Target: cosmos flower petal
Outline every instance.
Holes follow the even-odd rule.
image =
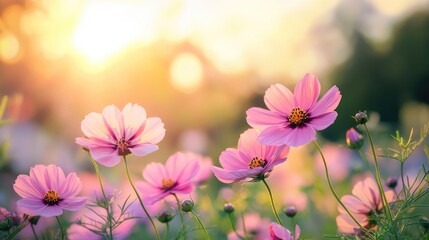
[[[367,213],[371,211],[371,210],[368,206],[364,205],[360,199],[354,196],[350,195],[346,195],[342,197],[341,200],[345,206],[346,206],[349,211],[357,213]],[[347,214],[342,206],[338,206],[338,208],[340,212],[344,211]]]
[[[158,187],[155,187],[145,182],[137,182],[136,184],[136,188],[137,188],[141,196],[143,202],[151,205],[160,200],[164,198],[170,194],[170,192],[164,190]]]
[[[46,210],[47,207],[40,198],[24,198],[17,201],[17,207],[19,211],[31,216],[35,216],[39,215],[42,216],[46,216],[42,213],[41,212],[45,210]]]
[[[144,130],[146,122],[146,118],[147,118],[145,109],[142,107],[136,104],[129,103],[124,106],[122,113],[124,122],[124,126],[126,126],[125,131],[124,138],[128,140],[129,139],[130,139],[136,135],[138,135]]]
[[[190,181],[195,177],[199,170],[199,166],[198,162],[193,159],[185,159],[185,155],[183,153],[179,152],[175,154],[174,154],[167,160],[166,165],[166,170],[171,179],[175,180],[180,183],[184,185],[189,185]]]
[[[316,130],[308,126],[292,128],[285,128],[273,126],[266,129],[259,135],[258,140],[260,143],[268,145],[286,145],[295,147],[306,144],[316,139]]]
[[[323,130],[333,124],[337,117],[337,112],[329,112],[318,116],[310,119],[312,120],[308,123],[306,124],[317,130]]]
[[[59,205],[63,209],[71,211],[76,211],[82,208],[85,204],[87,200],[87,198],[85,197],[75,197],[73,198],[66,199],[62,201],[61,201]]]
[[[81,123],[81,128],[86,137],[90,138],[94,137],[101,138],[107,141],[109,141],[111,138],[107,129],[103,121],[103,117],[101,114],[92,112],[94,113],[92,113],[88,114]]]
[[[31,180],[33,186],[40,192],[44,192],[45,194],[49,189],[50,191],[50,187],[48,187],[48,183],[49,179],[47,179],[48,175],[46,172],[46,166],[38,164],[31,168],[29,176],[30,176],[30,182]]]
[[[140,137],[136,139],[136,144],[148,143],[155,144],[159,142],[164,138],[165,134],[164,124],[161,120],[161,119],[156,117],[152,117],[147,119],[145,128],[143,132],[140,136]]]
[[[309,111],[310,115],[314,117],[317,116],[330,112],[334,111],[337,107],[339,104],[342,97],[338,88],[338,87],[334,86],[332,87],[331,87],[317,103],[313,105]]]
[[[16,193],[20,196],[24,198],[37,198],[42,196],[46,193],[43,189],[37,188],[34,187],[28,175],[20,174],[15,181],[13,187]]]
[[[112,167],[116,165],[121,161],[121,157],[118,155],[117,150],[109,147],[97,147],[89,149],[94,160],[103,165],[107,167]]]
[[[230,183],[238,181],[244,180],[247,178],[251,178],[255,176],[260,173],[263,169],[261,167],[252,169],[245,169],[229,170],[213,166],[212,170],[214,174],[218,179],[219,180],[224,183]]]
[[[269,231],[270,233],[271,239],[276,240],[293,240],[292,235],[289,230],[288,230],[279,224],[274,222],[272,222],[269,227]]]
[[[149,154],[158,150],[160,148],[156,145],[152,144],[139,144],[139,145],[132,147],[129,148],[130,152],[135,155],[138,156],[145,156]]]
[[[111,135],[117,141],[125,137],[124,117],[123,116],[121,111],[114,105],[109,105],[104,108],[102,113],[103,119],[103,121],[107,129]]]
[[[142,174],[145,181],[149,184],[153,186],[160,186],[162,183],[162,179],[168,178],[167,177],[167,173],[164,165],[160,163],[156,163],[152,162],[154,163],[149,163],[144,169]]]
[[[264,97],[264,101],[269,110],[279,113],[279,115],[283,115],[284,116],[288,115],[291,111],[295,103],[294,102],[294,96],[290,90],[284,86],[280,84],[276,84],[269,87],[265,93]]]
[[[80,180],[77,176],[76,173],[69,173],[66,179],[62,181],[61,187],[55,188],[58,189],[58,192],[62,198],[67,198],[76,196],[80,191],[81,191],[82,187]]]
[[[294,90],[295,102],[296,106],[305,111],[306,111],[311,108],[316,101],[320,93],[320,83],[318,79],[315,75],[308,73],[297,83]],[[285,102],[285,104],[289,104],[289,102]]]
[[[230,170],[237,169],[247,169],[248,167],[249,160],[246,161],[240,157],[240,155],[237,149],[228,148],[220,154],[219,161],[222,167],[226,169],[232,169]]]
[[[249,125],[260,130],[262,130],[268,126],[279,125],[286,125],[286,121],[284,116],[279,115],[278,113],[267,110],[262,108],[254,107],[246,111],[247,117],[247,121]]]

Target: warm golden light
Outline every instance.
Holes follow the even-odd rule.
[[[184,92],[191,92],[197,89],[200,85],[203,79],[203,67],[199,59],[195,55],[188,53],[182,53],[176,57],[173,62],[170,68],[170,73],[172,84],[178,89]]]
[[[150,7],[137,2],[123,1],[97,1],[88,3],[82,14],[74,34],[73,41],[74,48],[79,52],[86,56],[92,63],[99,63],[105,61],[110,57],[134,43],[145,44],[152,42],[154,38],[153,13],[150,13]]]
[[[20,48],[19,42],[18,41],[14,35],[8,33],[4,33],[0,35],[0,60],[7,63],[11,63],[17,60]]]

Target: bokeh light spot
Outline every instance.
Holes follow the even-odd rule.
[[[203,67],[200,60],[194,55],[189,53],[182,53],[176,57],[173,62],[170,68],[170,73],[172,84],[179,90],[188,93],[195,91],[201,84],[203,79]]]

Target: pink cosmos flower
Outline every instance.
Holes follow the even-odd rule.
[[[121,112],[116,106],[110,105],[104,108],[102,114],[96,113],[89,113],[81,123],[81,128],[85,135],[85,137],[76,138],[76,143],[89,150],[94,160],[105,166],[110,167],[114,166],[120,162],[121,156],[125,156],[132,153],[137,156],[144,156],[159,149],[156,144],[165,137],[165,131],[163,122],[158,117],[147,118],[146,113],[144,108],[136,104],[127,103]]]
[[[136,184],[138,189],[141,193],[142,199],[146,204],[152,204],[166,197],[170,194],[189,194],[195,189],[194,178],[198,174],[199,168],[198,162],[192,159],[187,159],[183,153],[177,152],[168,158],[165,165],[158,163],[151,163],[147,165],[143,171],[143,177],[146,182],[139,182]]]
[[[287,88],[280,84],[273,85],[265,92],[264,101],[269,110],[256,107],[250,108],[247,112],[247,122],[253,127],[262,131],[258,138],[262,144],[271,145],[277,145],[300,146],[316,139],[316,130],[322,130],[328,127],[335,121],[337,114],[335,110],[341,100],[341,96],[338,88],[334,86],[317,102],[320,92],[320,83],[317,76],[307,73],[297,84],[293,93]]]
[[[377,228],[374,222],[370,220],[370,216],[375,213],[377,214],[382,211],[383,205],[380,193],[376,183],[374,179],[370,177],[366,177],[365,179],[356,183],[352,190],[352,195],[346,195],[341,198],[341,200],[357,221],[364,227],[368,229]],[[340,214],[336,219],[338,230],[343,233],[350,234],[355,234],[360,232],[359,227],[342,207],[338,206]],[[395,193],[391,190],[385,191],[385,193],[388,204],[396,200]]]
[[[274,222],[272,222],[269,227],[270,236],[272,240],[295,240],[299,239],[300,233],[300,229],[298,225],[295,226],[295,234],[293,235],[290,231],[279,224]]]
[[[188,159],[193,159],[199,163],[200,168],[197,175],[195,176],[194,181],[196,184],[200,184],[204,182],[210,178],[212,174],[211,168],[213,164],[212,165],[212,161],[210,157],[203,156],[199,154],[192,152],[184,152],[185,158]]]
[[[31,216],[39,216],[48,217],[63,215],[63,210],[76,211],[83,207],[86,201],[86,197],[75,197],[81,191],[81,182],[74,172],[65,176],[63,170],[57,166],[52,164],[47,166],[41,165],[36,165],[30,169],[30,176],[22,174],[17,177],[13,186],[16,193],[22,197],[17,203],[19,211]]]
[[[289,146],[269,146],[260,144],[257,139],[259,132],[254,129],[250,129],[241,134],[238,144],[238,149],[229,148],[221,153],[219,161],[223,168],[216,167],[212,167],[212,170],[215,175],[221,182],[228,183],[243,180],[259,180],[268,176],[268,174],[272,171],[273,167],[285,161],[289,152]]]

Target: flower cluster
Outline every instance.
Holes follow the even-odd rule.
[[[339,197],[332,184],[329,169],[332,165],[317,142],[317,133],[333,124],[337,117],[336,109],[342,97],[338,88],[334,85],[319,99],[321,86],[317,76],[308,73],[296,84],[293,93],[284,85],[274,84],[265,92],[264,101],[268,109],[253,107],[247,110],[247,122],[251,127],[241,134],[236,148],[228,148],[219,154],[219,166],[214,166],[210,157],[187,151],[178,151],[169,155],[165,162],[146,162],[136,182],[130,172],[128,156],[143,157],[158,150],[158,145],[165,137],[164,123],[157,117],[147,117],[145,109],[137,104],[127,103],[122,110],[113,105],[106,106],[101,113],[90,113],[80,122],[84,136],[76,138],[76,143],[86,151],[96,174],[89,176],[82,174],[80,179],[74,171],[66,175],[58,165],[36,165],[30,168],[28,175],[22,174],[16,178],[13,188],[20,199],[16,201],[17,214],[0,207],[0,238],[13,239],[23,230],[30,228],[36,240],[38,233],[34,227],[40,222],[55,216],[60,231],[50,231],[51,238],[72,239],[127,239],[135,237],[132,230],[138,225],[144,225],[145,239],[161,239],[161,233],[167,238],[184,239],[205,238],[293,240],[304,238],[300,227],[295,221],[299,211],[305,208],[286,204],[282,215],[277,209],[279,191],[272,191],[268,181],[276,181],[274,174],[287,178],[288,174],[283,170],[295,147],[303,146],[311,142],[320,156],[313,165],[324,171],[330,191],[338,204],[336,222],[340,238],[401,239],[428,237],[429,221],[423,216],[408,216],[415,204],[429,192],[427,181],[429,172],[424,167],[412,182],[403,172],[404,163],[415,149],[422,144],[429,132],[429,125],[425,126],[418,141],[404,140],[397,131],[396,139],[399,149],[388,148],[384,157],[398,160],[401,165],[401,178],[391,177],[383,181],[378,159],[380,155],[376,152],[370,132],[366,124],[368,117],[365,111],[354,115],[359,127],[364,127],[366,132],[351,128],[346,133],[346,143],[349,148],[357,151],[366,164],[365,177],[356,180],[350,195]],[[219,223],[208,229],[203,222],[207,219],[203,208],[204,204],[214,207],[209,194],[197,194],[206,189],[212,174],[223,184],[239,183],[242,189],[248,184],[265,187],[268,201],[260,201],[272,210],[273,218],[262,217],[262,209],[254,209],[257,204],[246,206],[249,202],[254,202],[262,195],[256,194],[248,201],[244,198],[237,197],[239,191],[225,189],[219,194],[224,200],[223,213],[218,214]],[[110,176],[102,176],[99,166],[114,168],[122,161],[127,182],[115,187],[108,183]],[[68,229],[64,229],[64,211],[73,211]],[[372,160],[362,151],[367,137],[371,148]],[[348,176],[346,171],[341,167],[342,176],[333,179],[341,182]],[[186,217],[195,218],[195,226],[191,227]],[[230,226],[225,230],[223,219],[229,219]],[[407,226],[415,224],[417,230],[408,230]],[[280,182],[282,188],[288,188],[287,184]],[[344,159],[350,155],[340,154]],[[224,232],[218,233],[222,227]]]

